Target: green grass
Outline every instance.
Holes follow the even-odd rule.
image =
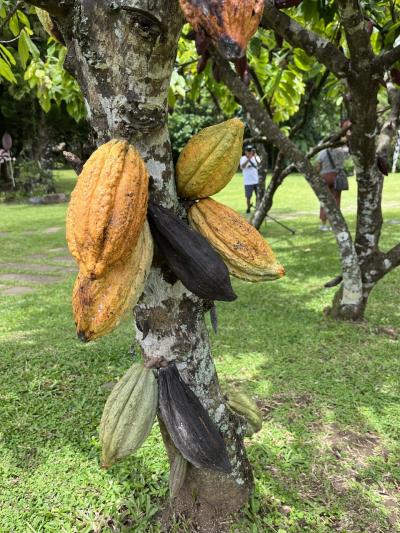
[[[262,229],[287,271],[287,277],[278,282],[252,285],[234,280],[234,287],[239,297],[235,303],[218,304],[220,334],[210,334],[217,368],[222,380],[236,383],[259,400],[265,419],[262,431],[246,442],[256,481],[256,491],[250,504],[231,529],[242,532],[398,532],[400,426],[399,343],[382,332],[382,326],[400,328],[400,270],[388,275],[372,293],[365,325],[337,323],[325,318],[322,310],[330,303],[334,292],[324,290],[321,285],[340,271],[334,236],[318,232],[318,204],[305,181],[296,176],[289,178],[278,192],[272,214],[297,229],[294,237],[271,221]],[[132,326],[128,318],[115,332],[95,343],[84,345],[76,341],[69,301],[74,275],[68,275],[59,283],[23,297],[0,297],[0,532],[109,532],[116,531],[159,532],[156,516],[163,507],[168,494],[168,466],[157,426],[137,455],[106,472],[99,467],[98,423],[108,392],[103,385],[118,378],[131,364]],[[29,261],[28,256],[65,246],[64,233],[44,234],[43,229],[64,225],[66,205],[33,206],[22,205],[0,205],[0,232],[10,232],[0,238],[1,261]],[[385,183],[385,221],[400,219],[398,176],[391,176]],[[230,206],[243,211],[244,199],[239,176],[218,197]],[[400,225],[384,224],[382,249],[400,240]],[[350,226],[354,228],[355,185],[343,198]],[[69,172],[59,172],[59,189],[68,192],[74,180]]]

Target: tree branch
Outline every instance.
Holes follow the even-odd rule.
[[[380,71],[384,69],[390,68],[394,63],[400,60],[400,44],[390,50],[383,53],[376,57],[373,64],[375,71]]]
[[[27,3],[48,11],[51,14],[55,16],[64,16],[73,5],[73,0],[25,0]]]
[[[256,122],[259,129],[272,142],[294,163],[299,170],[305,174],[306,179],[319,199],[325,206],[330,222],[335,234],[341,257],[344,282],[344,289],[340,307],[345,315],[352,317],[357,313],[362,304],[362,288],[361,273],[355,248],[347,224],[328,187],[320,177],[307,159],[294,143],[283,134],[251,92],[232,70],[229,63],[214,52],[212,53],[219,66],[222,78],[228,87],[247,112]]]
[[[387,273],[391,271],[395,268],[399,266],[400,266],[400,243],[399,243],[386,253],[382,255],[382,263],[384,267],[385,273]]]
[[[352,60],[352,69],[356,68],[360,70],[369,70],[375,58],[371,45],[370,37],[366,29],[366,24],[359,0],[338,0],[340,16],[345,32],[347,42]]]
[[[387,162],[389,158],[389,154],[393,138],[396,136],[399,124],[400,108],[400,89],[395,86],[392,82],[387,82],[388,98],[391,105],[391,110],[386,120],[383,125],[378,139],[377,148],[377,153],[378,157],[382,158]]]
[[[333,44],[328,40],[321,36],[307,29],[299,24],[285,13],[277,9],[274,4],[274,0],[265,0],[265,8],[263,17],[261,23],[261,27],[273,30],[295,47],[302,48],[308,55],[316,57],[320,63],[324,64],[327,68],[339,78],[345,78],[349,70],[349,62],[343,53]]]

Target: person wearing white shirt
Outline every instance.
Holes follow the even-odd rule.
[[[252,206],[251,199],[254,192],[257,199],[257,192],[258,188],[259,178],[258,168],[261,161],[255,150],[253,146],[249,145],[244,148],[245,154],[241,157],[240,162],[240,167],[243,173],[243,177],[245,190],[245,194],[247,203],[247,208],[246,213],[250,213],[250,210]]]

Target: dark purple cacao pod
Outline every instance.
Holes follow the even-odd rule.
[[[197,468],[205,468],[230,473],[232,469],[228,456],[225,443],[221,435],[197,397],[182,379],[174,363],[165,368],[160,368],[158,380],[159,388],[159,409],[161,417],[174,444],[184,458]]]
[[[378,156],[377,159],[377,165],[382,174],[383,174],[386,176],[388,176],[389,172],[388,162],[387,162],[386,158],[382,157],[383,156]]]
[[[164,256],[171,270],[187,289],[201,298],[212,300],[232,301],[237,298],[232,288],[228,270],[225,264],[221,258],[204,237],[190,227],[182,220],[166,208],[150,203],[148,210],[149,220],[152,234],[157,245]]]

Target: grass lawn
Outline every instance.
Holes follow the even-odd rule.
[[[288,533],[368,532],[375,533],[400,531],[400,384],[400,342],[387,334],[391,327],[400,329],[400,269],[386,277],[372,294],[365,324],[356,325],[337,323],[324,317],[323,312],[335,292],[322,289],[323,283],[339,273],[338,255],[332,234],[318,232],[318,203],[303,178],[297,176],[289,177],[279,191],[271,214],[297,230],[294,237],[273,222],[268,222],[262,229],[288,273],[280,282],[251,285],[234,279],[237,302],[218,304],[220,331],[217,336],[210,332],[214,356],[221,381],[237,383],[257,399],[265,417],[262,431],[246,442],[257,486],[251,502],[232,527],[232,531]],[[55,254],[66,254],[63,229],[66,206],[0,205],[0,240],[1,274],[15,272],[11,264],[26,262],[34,275],[34,265],[61,265],[57,283],[41,286],[29,295],[0,297],[0,532],[159,532],[156,516],[168,496],[168,465],[157,425],[139,453],[106,472],[99,465],[98,425],[111,382],[119,378],[132,362],[132,325],[129,316],[115,332],[96,342],[85,345],[76,340],[70,306],[70,296],[75,274],[68,271],[68,262],[56,262]],[[385,180],[383,248],[391,246],[400,239],[400,174]],[[217,198],[242,211],[244,204],[240,175]],[[344,195],[344,210],[354,228],[355,183],[351,181],[351,191]],[[71,172],[57,172],[58,190],[68,192],[74,181]],[[2,288],[17,285],[12,279],[0,280]],[[176,531],[185,531],[184,526],[176,526]]]

